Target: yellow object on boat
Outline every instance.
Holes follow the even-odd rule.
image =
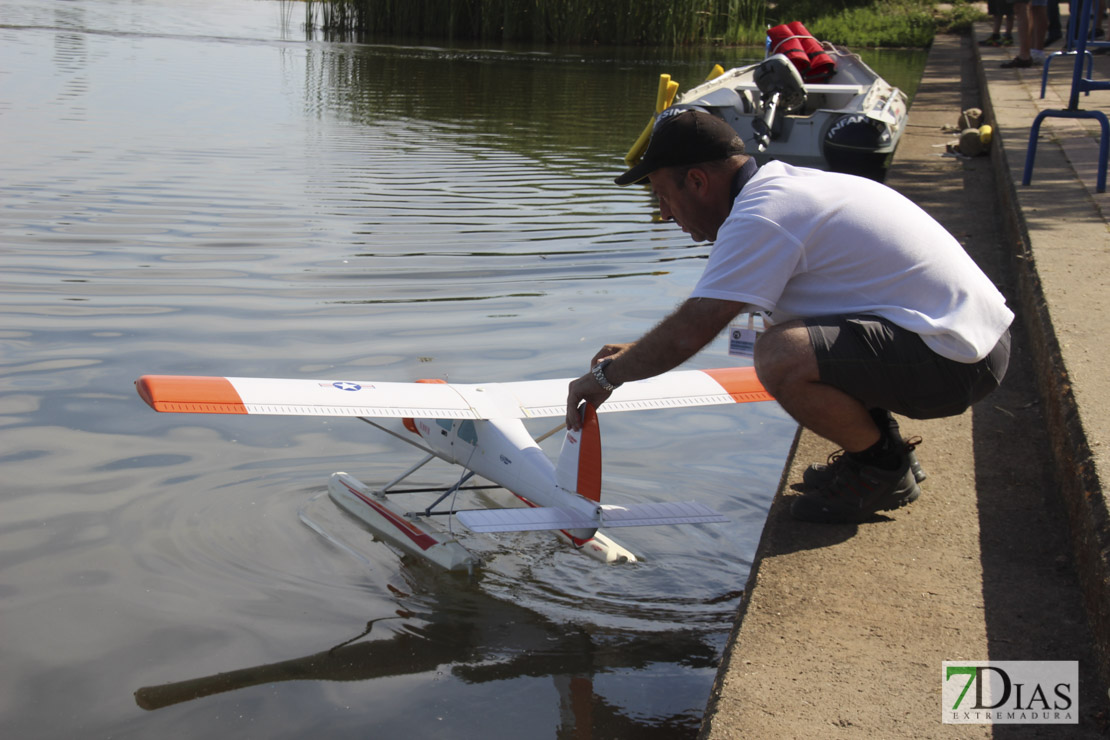
[[[715,64],[706,78],[705,81],[709,81],[714,79],[720,76],[724,73],[724,68],[719,64]]]
[[[670,107],[675,97],[679,87],[679,83],[672,81],[668,83],[664,103],[663,110]],[[661,110],[657,112],[663,112]]]
[[[991,125],[984,124],[979,129],[979,135],[980,141],[984,146],[988,146],[991,142],[993,131]]]
[[[657,116],[669,107],[672,103],[679,87],[677,82],[672,81],[669,74],[660,74],[655,105],[655,112],[651,117],[644,129],[625,156],[624,159],[627,165],[631,166],[638,162],[647,146]]]
[[[654,124],[655,118],[653,115],[649,120],[647,125],[627,153],[624,158],[625,163],[630,167],[634,165],[640,160],[649,140]]]
[[[666,106],[665,102],[667,89],[671,81],[670,74],[661,74],[659,78],[655,108],[656,115],[664,110]]]

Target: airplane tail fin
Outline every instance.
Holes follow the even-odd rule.
[[[602,474],[600,433],[596,410],[591,404],[585,404],[583,411],[583,422],[581,430],[566,432],[556,469],[556,482],[562,488],[577,493],[590,500],[600,503]]]

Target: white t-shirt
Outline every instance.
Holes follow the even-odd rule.
[[[974,363],[989,354],[1014,317],[1001,294],[952,236],[927,213],[896,191],[872,180],[771,162],[760,168],[737,197],[713,247],[706,268],[691,296],[742,302],[766,314],[769,323],[781,323],[792,319],[847,314],[875,314],[919,335],[934,352],[959,362]]]

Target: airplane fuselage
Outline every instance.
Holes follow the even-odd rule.
[[[554,464],[539,446],[519,419],[412,419],[410,428],[423,438],[429,450],[445,461],[462,466],[505,488],[532,506],[555,507],[576,511],[589,518],[596,518],[598,504],[559,485]],[[582,542],[594,536],[596,529],[574,529],[565,531],[572,539]]]

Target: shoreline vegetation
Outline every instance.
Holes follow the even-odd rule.
[[[303,5],[305,34],[331,39],[387,40],[408,39],[463,42],[650,46],[763,45],[766,27],[800,19],[817,38],[856,48],[926,48],[936,33],[968,31],[972,23],[984,17],[980,7],[964,0],[939,5],[932,0],[779,0],[609,0],[603,4],[592,0],[321,0],[281,0],[289,17],[295,1]]]

